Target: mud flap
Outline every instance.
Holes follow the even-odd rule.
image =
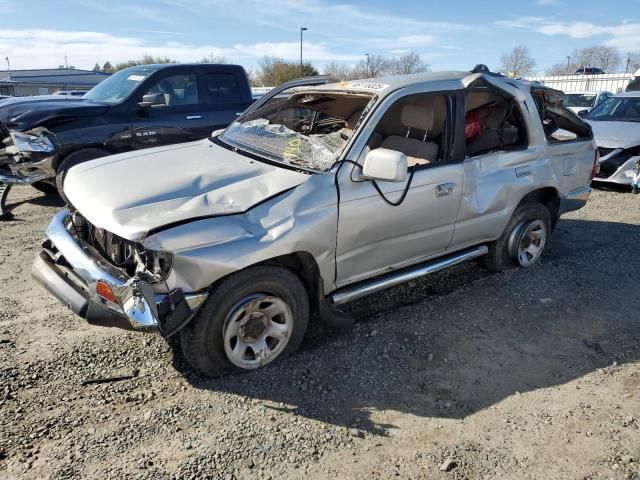
[[[0,219],[9,218],[11,213],[6,208],[6,200],[12,185],[0,182]]]
[[[176,289],[169,293],[158,306],[159,324],[159,330],[163,337],[168,338],[172,336],[186,326],[193,317],[193,312],[187,302],[184,294],[181,289]]]

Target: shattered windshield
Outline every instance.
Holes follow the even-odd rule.
[[[254,112],[229,126],[219,139],[230,146],[292,167],[314,172],[324,172],[330,169],[340,155],[344,147],[353,135],[361,115],[373,96],[365,94],[350,94],[343,92],[302,92],[291,89],[275,96]]]

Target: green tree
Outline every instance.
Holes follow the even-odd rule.
[[[103,64],[102,69],[102,71],[108,73],[112,73],[114,72],[114,68],[110,62],[108,61],[107,61]]]
[[[298,62],[290,62],[280,58],[265,56],[259,63],[259,70],[256,75],[258,84],[265,86],[276,86],[293,79],[301,77],[318,75],[318,70],[309,62],[303,63],[302,68]]]
[[[101,70],[101,68],[98,62],[96,62],[93,68],[93,71],[96,72],[100,72]]]

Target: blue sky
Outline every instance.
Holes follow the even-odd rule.
[[[273,55],[295,60],[299,55],[299,27],[308,27],[304,35],[304,57],[320,67],[330,61],[355,63],[364,57],[364,53],[398,55],[408,51],[420,53],[433,70],[468,69],[478,62],[498,69],[500,54],[519,44],[527,45],[537,62],[537,69],[541,72],[554,63],[562,62],[575,48],[603,44],[618,48],[621,52],[640,51],[640,0],[617,0],[608,4],[593,0],[496,0],[418,1],[344,0],[340,2],[325,0],[186,0],[103,1],[83,0],[0,0],[0,59],[9,56],[13,69],[53,67],[63,64],[66,52],[70,64],[80,68],[90,68],[97,62],[118,62],[148,54],[168,56],[184,62],[195,61],[209,54],[222,55],[249,68],[255,67],[262,56]]]

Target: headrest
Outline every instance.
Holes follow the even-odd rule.
[[[401,122],[403,126],[415,128],[423,130],[432,130],[434,123],[434,112],[432,108],[427,108],[411,104],[407,104],[402,107],[401,116]]]

